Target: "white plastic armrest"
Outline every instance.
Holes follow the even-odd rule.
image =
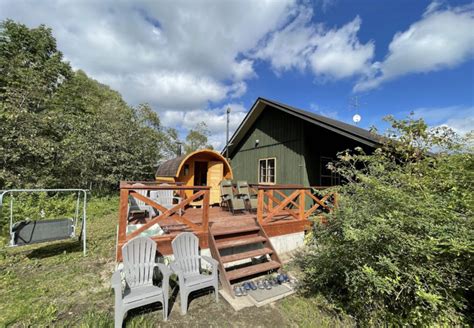
[[[164,292],[166,296],[168,295],[169,287],[169,280],[172,273],[172,271],[164,264],[160,263],[156,263],[154,267],[158,267],[161,272],[163,276],[162,281],[162,287]]]
[[[180,284],[183,283],[184,285],[184,275],[181,269],[177,263],[176,262],[172,262],[174,263],[171,263],[170,267],[173,273],[175,273],[178,277]]]
[[[113,274],[112,276],[111,283],[113,290],[114,288],[115,300],[115,305],[118,306],[121,304],[122,298],[122,283],[121,270],[116,270]]]
[[[172,274],[173,273],[165,264],[161,263],[157,263],[156,262],[155,267],[158,267],[161,272],[163,276],[169,278]]]
[[[210,257],[206,256],[201,256],[201,258],[205,260],[207,262],[212,265],[212,273],[213,275],[217,274],[218,268],[218,261]]]
[[[111,285],[113,289],[119,288],[121,291],[122,283],[121,270],[116,270],[113,274],[111,280]]]

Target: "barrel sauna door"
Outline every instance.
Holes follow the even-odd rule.
[[[220,204],[220,189],[219,184],[223,178],[223,171],[224,167],[222,162],[214,161],[210,161],[208,167],[207,178],[208,186],[211,186],[210,193],[210,204]]]

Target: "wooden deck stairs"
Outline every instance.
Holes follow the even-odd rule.
[[[209,231],[209,247],[212,255],[219,263],[219,276],[222,287],[230,293],[234,297],[231,284],[260,274],[265,274],[269,272],[279,270],[282,265],[281,261],[278,256],[263,228],[254,218],[239,218],[237,215],[234,222],[218,223],[210,224]]]

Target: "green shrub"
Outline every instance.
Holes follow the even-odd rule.
[[[13,196],[13,222],[17,222],[24,219],[37,220],[66,217],[74,217],[75,213],[77,195],[73,194],[66,195],[41,192],[32,194],[30,193],[15,193]],[[7,194],[3,200],[3,205],[0,209],[0,231],[3,236],[8,233],[10,213],[10,206],[11,194]]]
[[[340,154],[338,163],[334,163],[331,168],[343,176],[348,183],[337,188],[340,195],[340,206],[333,217],[329,217],[326,225],[315,226],[314,239],[303,256],[296,260],[304,273],[303,288],[309,295],[320,293],[353,316],[364,326],[393,325],[473,325],[473,255],[474,251],[473,188],[474,158],[471,150],[461,148],[451,132],[445,129],[430,132],[421,120],[389,121],[398,130],[397,141],[386,139],[383,147],[368,156],[360,150]],[[434,155],[428,150],[437,150]]]
[[[13,197],[13,222],[28,219],[33,220],[37,220],[68,217],[73,218],[75,214],[77,198],[77,194],[73,193],[69,194],[63,194],[41,192],[33,194],[27,193],[15,193]],[[108,196],[96,197],[88,194],[87,207],[87,221],[99,217],[118,211],[118,196]],[[9,193],[3,200],[3,205],[0,209],[0,237],[8,235],[10,212],[10,201],[11,197]],[[82,192],[79,207],[79,218],[82,218]]]

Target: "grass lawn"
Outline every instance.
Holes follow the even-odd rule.
[[[110,278],[115,266],[114,253],[118,203],[117,197],[110,199],[92,199],[89,204],[88,235],[88,255],[83,258],[79,242],[73,240],[16,248],[4,248],[8,240],[4,237],[0,239],[0,327],[6,326],[21,327],[36,325],[47,326],[113,327],[113,293],[110,287]],[[320,300],[316,298],[307,298],[297,295],[260,308],[252,307],[236,313],[221,297],[219,303],[215,303],[213,294],[205,294],[191,301],[187,316],[179,315],[179,301],[174,302],[167,324],[171,326],[258,327],[300,326],[305,327],[333,327],[352,326],[353,322],[347,318],[339,316]],[[130,312],[126,320],[126,327],[154,327],[163,325],[160,304]],[[0,222],[6,222],[3,217]]]

